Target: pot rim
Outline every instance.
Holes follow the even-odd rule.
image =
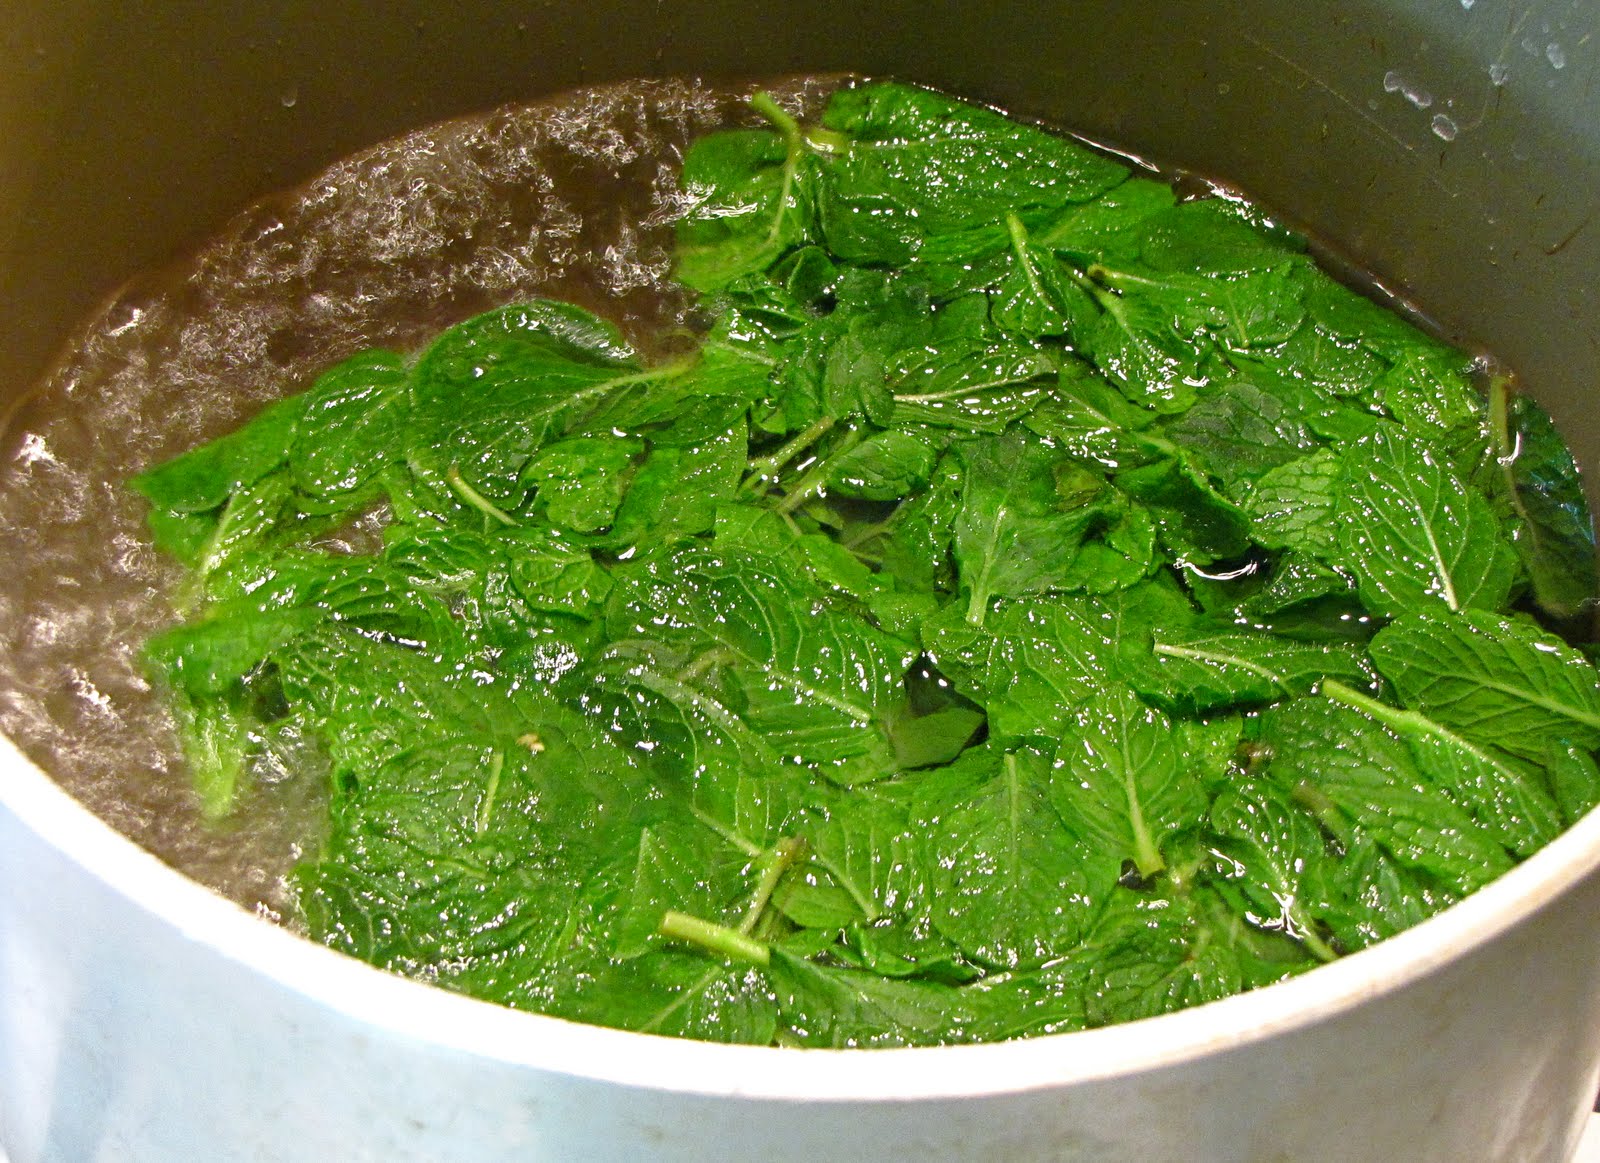
[[[1176,1013],[1098,1029],[971,1046],[869,1050],[812,1050],[717,1044],[609,1029],[501,1007],[385,972],[295,935],[185,877],[100,820],[0,735],[0,803],[27,827],[125,900],[169,926],[190,943],[351,1020],[420,1043],[539,1072],[662,1092],[766,1100],[852,1102],[921,1101],[1003,1095],[1079,1084],[1173,1066],[1327,1020],[1426,976],[1474,951],[1553,901],[1600,866],[1600,810],[1591,812],[1556,840],[1495,882],[1411,930],[1288,981]]]

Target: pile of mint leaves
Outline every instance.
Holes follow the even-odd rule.
[[[252,773],[287,765],[330,786],[328,835],[295,872],[303,924],[316,939],[377,965],[516,1007],[638,1031],[759,1044],[860,1047],[993,1040],[1139,1019],[1274,982],[1406,929],[1500,875],[1600,800],[1600,677],[1563,637],[1595,593],[1593,530],[1571,455],[1541,409],[1455,351],[1319,271],[1301,240],[1231,196],[1190,197],[1061,137],[916,87],[873,83],[837,92],[813,128],[757,96],[764,125],[707,135],[685,155],[676,277],[699,295],[706,329],[690,355],[646,367],[613,326],[571,304],[529,301],[463,321],[413,357],[376,349],[349,359],[244,427],[136,477],[157,543],[191,568],[176,603],[185,621],[148,643],[207,814],[219,821],[248,799]],[[359,519],[382,529],[366,553],[340,535]]]

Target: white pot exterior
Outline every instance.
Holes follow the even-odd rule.
[[[101,1160],[396,1160],[1035,1159],[1154,1163],[1165,1160],[1562,1161],[1575,1150],[1600,1072],[1600,814],[1457,908],[1389,942],[1280,986],[1132,1026],[999,1045],[928,1050],[835,1052],[713,1046],[591,1028],[508,1011],[399,979],[304,942],[190,883],[100,823],[6,745],[0,758],[0,1143],[13,1163]]]

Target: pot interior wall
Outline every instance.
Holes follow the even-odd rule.
[[[721,0],[600,4],[397,4],[109,5],[60,0],[8,6],[0,84],[0,391],[13,397],[36,376],[76,320],[127,276],[208,232],[248,199],[306,176],[337,156],[420,123],[586,83],[662,73],[731,76],[839,70],[916,79],[1079,129],[1161,160],[1225,176],[1329,239],[1434,312],[1452,334],[1501,353],[1550,406],[1587,463],[1600,462],[1600,430],[1582,403],[1600,368],[1593,271],[1600,270],[1600,228],[1590,225],[1600,193],[1600,88],[1590,87],[1600,44],[1588,38],[1597,17],[1582,0],[1517,5],[1491,0],[1399,0],[1383,5],[1221,0],[1154,6],[1095,0],[997,5],[918,3],[752,5]]]

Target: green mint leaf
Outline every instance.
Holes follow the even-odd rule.
[[[853,262],[900,262],[909,258],[923,235],[999,221],[1009,212],[1089,201],[1126,179],[1125,167],[1056,135],[1008,119],[990,110],[907,85],[875,84],[840,91],[830,100],[823,125],[852,139],[846,152],[827,159],[822,225],[831,251]]]
[[[992,598],[1024,596],[1070,586],[1079,545],[1101,513],[1095,501],[1106,488],[1103,481],[1090,475],[1084,488],[1062,491],[1070,464],[1028,433],[1014,430],[1003,436],[975,440],[957,447],[965,468],[961,508],[956,518],[954,550],[968,602],[968,620],[982,626]]]
[[[1291,700],[1265,715],[1262,741],[1270,750],[1269,775],[1317,813],[1319,820],[1349,849],[1369,838],[1402,865],[1436,878],[1457,896],[1474,890],[1508,869],[1512,863],[1498,839],[1420,771],[1407,741],[1362,711],[1321,698]],[[1329,749],[1329,739],[1339,739],[1340,747]]]
[[[1429,447],[1388,427],[1344,451],[1335,510],[1339,563],[1355,574],[1363,601],[1377,613],[1392,614],[1437,603],[1450,610],[1502,607],[1518,572],[1515,554],[1486,498],[1465,486]]]
[[[1311,692],[1324,678],[1335,677],[1370,689],[1376,680],[1360,651],[1352,647],[1300,642],[1268,633],[1254,633],[1199,624],[1189,627],[1155,628],[1147,665],[1128,669],[1128,680],[1141,695],[1174,713],[1201,714],[1240,705],[1265,703]]]
[[[297,426],[306,404],[305,396],[295,396],[268,406],[244,426],[140,474],[131,480],[129,485],[146,497],[155,508],[178,514],[204,513],[222,507],[232,496],[262,480],[285,462],[293,445]]]
[[[1556,618],[1572,618],[1594,601],[1600,586],[1597,580],[1594,525],[1575,461],[1548,416],[1534,401],[1520,395],[1507,399],[1504,380],[1495,383],[1492,398],[1496,435],[1496,457],[1514,519],[1512,538],[1540,607]]]
[[[957,988],[932,981],[888,978],[854,969],[823,966],[775,949],[767,972],[789,1037],[798,1045],[834,1049],[923,1045],[949,1041],[968,1022],[962,997]]]
[[[782,753],[801,755],[814,762],[835,764],[871,752],[879,737],[878,721],[903,699],[903,677],[913,657],[906,646],[850,614],[828,608],[820,596],[778,560],[747,552],[685,548],[660,561],[650,561],[614,593],[609,621],[616,637],[649,637],[663,630],[691,654],[720,648],[748,703],[744,717]]]
[[[830,795],[798,825],[795,832],[805,838],[808,864],[804,871],[791,876],[779,889],[773,901],[788,918],[804,927],[839,930],[858,923],[873,925],[920,907],[927,896],[926,871],[915,850],[917,841],[910,824],[908,785],[879,784]]]
[[[1238,862],[1241,888],[1257,910],[1262,921],[1301,941],[1321,961],[1333,960],[1335,954],[1322,937],[1315,916],[1316,902],[1307,899],[1306,881],[1326,875],[1326,866],[1331,863],[1316,819],[1274,783],[1249,778],[1223,790],[1212,803],[1208,815],[1209,824],[1224,840],[1229,860]]]
[[[1286,260],[1299,257],[1305,246],[1300,238],[1280,229],[1263,229],[1261,222],[1251,220],[1252,211],[1239,203],[1218,197],[1179,202],[1163,211],[1150,215],[1142,224],[1138,258],[1155,271],[1210,275],[1230,275],[1282,267]]]
[[[976,755],[963,771],[967,781],[945,786],[945,796],[925,795],[919,829],[925,837],[933,925],[971,960],[987,966],[1009,969],[1039,965],[1070,950],[1081,939],[1115,873],[1103,859],[1097,872],[1088,851],[1062,825],[1051,806],[1052,781],[1046,757],[1033,752]]]
[[[841,496],[876,501],[894,500],[912,495],[925,485],[932,475],[943,442],[924,430],[898,428],[876,434],[829,461],[826,487],[830,492]]]
[[[1398,619],[1373,639],[1371,656],[1404,703],[1472,739],[1537,760],[1550,742],[1568,740],[1590,750],[1600,745],[1600,678],[1584,656],[1527,620],[1467,610],[1456,617],[1414,615]]]
[[[1203,799],[1202,787],[1175,747],[1172,722],[1161,712],[1143,704],[1131,690],[1112,688],[1100,699],[1079,709],[1068,720],[1057,755],[1058,769],[1051,775],[1050,796],[1068,829],[1095,850],[1119,860],[1131,860],[1143,876],[1151,876],[1166,867],[1161,849],[1167,838],[1200,810]]]
[[[810,239],[814,209],[816,176],[814,165],[798,125],[779,113],[775,130],[729,130],[699,138],[685,156],[681,180],[689,205],[677,226],[678,245],[676,275],[683,284],[702,291],[717,291],[744,276],[764,270],[786,252]],[[776,106],[761,110],[770,117]]]
[[[1341,472],[1340,459],[1333,451],[1325,449],[1288,461],[1262,474],[1243,502],[1257,542],[1267,548],[1299,550],[1321,558],[1332,558],[1338,553],[1334,515]]]
[[[1148,507],[1159,531],[1163,545],[1171,555],[1201,566],[1243,555],[1251,546],[1251,526],[1246,512],[1215,488],[1189,458],[1182,455],[1117,473],[1113,482],[1133,499]]]
[[[1524,857],[1555,837],[1562,825],[1558,807],[1543,786],[1543,778],[1492,747],[1480,746],[1417,711],[1395,709],[1331,680],[1321,686],[1324,696],[1362,711],[1408,741],[1420,772],[1470,813],[1509,850]]]
[[[1209,475],[1235,496],[1273,470],[1293,462],[1316,449],[1319,444],[1306,422],[1281,397],[1265,392],[1245,381],[1232,381],[1206,394],[1189,410],[1163,427],[1163,435],[1192,454]]]
[[[1089,275],[1119,293],[1125,301],[1136,298],[1169,319],[1171,328],[1183,334],[1211,333],[1224,347],[1239,351],[1274,347],[1287,341],[1297,331],[1305,317],[1299,286],[1290,277],[1293,267],[1287,263],[1278,267],[1210,276],[1177,271],[1158,271],[1092,266]]]
[[[893,421],[900,426],[918,424],[997,434],[1049,396],[1048,380],[1055,375],[1056,365],[1043,351],[1023,343],[996,344],[977,337],[939,345],[927,345],[901,353],[887,371],[894,402]]]
[[[357,492],[387,465],[402,456],[405,425],[410,405],[408,390],[409,371],[404,360],[394,353],[377,350],[356,355],[321,375],[306,395],[292,445],[293,475],[297,489],[317,497],[340,498]]]
[[[641,372],[615,329],[576,307],[545,300],[495,310],[460,324],[444,332],[421,357],[412,372],[412,416],[406,451],[408,464],[437,488],[448,488],[453,473],[481,497],[515,508],[522,498],[521,473],[532,454],[618,393],[648,381],[653,373]]]

